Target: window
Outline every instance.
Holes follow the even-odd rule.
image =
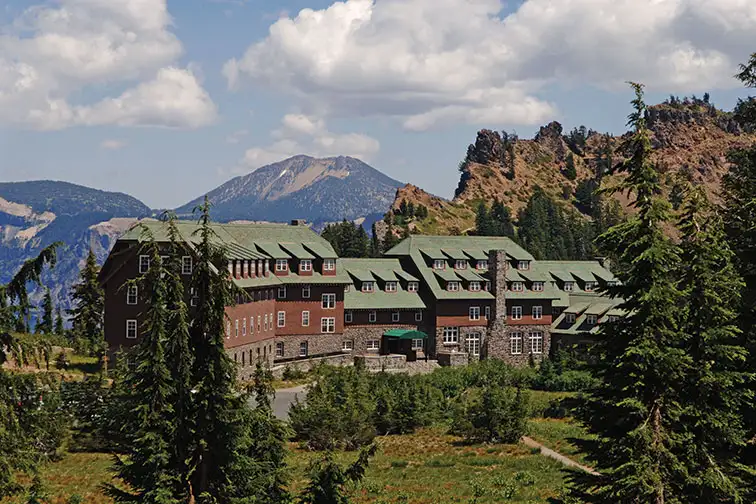
[[[385,286],[385,291],[388,292],[396,292],[397,288],[397,286],[396,282],[390,281],[392,282],[387,282]]]
[[[247,332],[247,319],[245,318],[241,321],[243,322],[242,327],[242,336],[246,336]]]
[[[304,327],[309,327],[310,323],[310,312],[308,311],[303,311],[301,315],[301,325]]]
[[[423,339],[412,339],[412,350],[423,350],[423,343],[424,343]]]
[[[410,292],[417,292],[418,290],[418,283],[413,281],[408,283],[407,291]]]
[[[344,290],[344,292],[350,292],[351,290],[351,285],[345,285]]]
[[[267,276],[268,276],[270,265],[269,261],[265,260],[264,262],[263,260],[264,268],[264,275]]]
[[[264,316],[264,330],[267,331],[268,331],[268,316],[266,313]]]
[[[286,286],[279,286],[278,289],[278,299],[285,299],[287,294],[286,290]]]
[[[511,316],[512,320],[521,320],[522,318],[522,307],[520,306],[512,306],[511,311]]]
[[[235,276],[237,277],[241,277],[241,261],[235,261]]]
[[[364,281],[361,288],[362,292],[373,292],[374,290],[374,282],[370,281]]]
[[[278,357],[283,357],[284,355],[284,343],[282,342],[278,342],[276,343],[276,347],[275,356]]]
[[[485,309],[485,316],[486,320],[490,319],[491,306],[486,306]]]
[[[445,268],[445,261],[441,259],[435,259],[433,263],[433,269],[440,270],[446,269]]]
[[[345,340],[343,341],[342,342],[342,351],[352,351],[353,349],[353,341],[351,340]]]
[[[375,311],[371,311],[370,313],[369,311],[369,322],[376,322],[377,318],[376,312]]]
[[[476,292],[481,290],[481,285],[479,281],[471,281],[469,285],[469,290],[473,292]]]
[[[585,291],[588,292],[592,292],[595,290],[596,284],[596,283],[591,281],[587,281],[586,283],[585,281]]]
[[[306,299],[311,297],[311,289],[309,285],[304,285],[306,286],[302,286],[302,298]]]
[[[183,256],[182,259],[182,274],[185,275],[191,275],[193,270],[193,266],[192,257],[190,256]]]
[[[235,321],[235,338],[238,338],[239,334],[239,321],[237,318]]]
[[[538,320],[542,319],[543,312],[542,307],[543,306],[533,306],[532,309],[532,316],[534,320]]]
[[[517,355],[522,354],[523,338],[523,334],[520,332],[511,332],[510,335],[510,350],[512,355]]]
[[[529,337],[531,350],[531,353],[535,354],[539,354],[543,353],[543,333],[539,331],[529,333]]]
[[[245,367],[246,365],[246,353],[244,352],[242,352],[242,367]]]
[[[447,290],[452,292],[459,291],[459,282],[455,281],[449,281],[447,285]]]
[[[421,322],[423,319],[423,315],[422,311],[417,311],[415,314],[415,321],[417,322]]]
[[[288,269],[288,261],[285,259],[276,259],[275,266],[275,271],[278,272],[286,272]]]
[[[467,261],[463,260],[456,260],[455,263],[455,269],[466,269],[467,267]]]
[[[231,325],[230,321],[227,321],[226,323],[226,327],[225,332],[226,338],[230,338]]]
[[[323,271],[334,271],[336,268],[336,261],[333,259],[324,259],[323,266]]]
[[[150,264],[150,257],[147,255],[140,255],[139,258],[139,272],[140,274],[145,273],[149,270]]]
[[[231,260],[229,260],[228,263],[228,267],[227,267],[229,275],[232,276],[233,276],[234,268],[234,262]]]
[[[609,315],[607,321],[611,323],[616,322],[619,320],[619,317],[615,315]]]
[[[443,327],[443,344],[454,344],[458,343],[459,327]]]
[[[480,307],[476,306],[472,307],[469,307],[469,319],[472,320],[480,320]]]
[[[195,288],[191,286],[190,291],[190,306],[194,307],[198,306],[199,297]]]
[[[593,314],[588,314],[586,317],[586,323],[590,325],[595,325],[597,322],[597,316]]]
[[[136,305],[138,300],[138,285],[129,285],[127,288],[127,296],[126,305]]]
[[[261,330],[261,317],[259,314],[257,317],[257,331],[260,332]]]
[[[312,261],[309,259],[302,259],[300,262],[300,271],[304,272],[308,272],[312,271]]]
[[[321,320],[321,333],[335,333],[335,317],[322,317]]]
[[[486,260],[478,260],[476,264],[476,269],[483,270],[489,269],[488,268],[488,261]]]
[[[352,323],[353,319],[353,315],[351,311],[346,311],[344,315],[345,317],[345,323]]]
[[[468,354],[476,356],[480,355],[480,332],[474,332],[466,335],[465,345],[465,349]]]
[[[322,295],[322,309],[334,309],[336,305],[336,293],[327,293]]]
[[[285,311],[279,311],[277,315],[277,327],[285,327],[286,314]]]
[[[515,292],[519,292],[523,291],[523,283],[521,282],[512,282],[511,285],[511,290]]]
[[[306,357],[308,354],[308,342],[306,341],[302,341],[304,342],[300,342],[299,355],[301,357]]]
[[[393,312],[392,313],[392,322],[399,322],[400,320],[400,312],[396,311],[395,311]]]
[[[249,276],[249,261],[244,260],[242,264],[243,267],[242,272],[242,276],[246,278],[247,277]]]
[[[545,283],[541,282],[536,281],[538,282],[533,282],[532,286],[532,290],[535,291],[539,291],[539,292],[544,290],[544,284]]]
[[[367,350],[370,351],[378,351],[380,348],[380,341],[378,340],[367,340]]]
[[[576,314],[572,313],[568,313],[565,315],[565,319],[567,323],[574,324],[576,319]]]
[[[518,266],[517,269],[520,270],[528,270],[529,268],[530,262],[528,261],[522,261],[522,260],[518,262]]]
[[[564,291],[569,292],[573,291],[574,289],[574,282],[570,281],[566,281],[564,284]]]
[[[249,321],[249,325],[250,335],[254,335],[255,324],[254,320],[254,316],[250,316]]]
[[[484,289],[486,292],[490,291],[490,281],[485,281],[484,284]]]
[[[126,322],[126,339],[137,339],[137,320],[133,319],[127,319]]]

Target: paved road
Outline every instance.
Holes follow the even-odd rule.
[[[287,419],[290,405],[294,402],[295,398],[298,396],[300,400],[303,400],[306,395],[305,385],[286,389],[277,389],[273,406],[274,414],[281,419]]]

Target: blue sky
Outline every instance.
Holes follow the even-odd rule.
[[[198,196],[232,177],[293,154],[357,155],[390,176],[449,198],[459,177],[455,169],[479,128],[515,130],[526,138],[550,120],[558,120],[568,129],[581,123],[600,131],[623,132],[631,92],[623,82],[631,78],[648,84],[648,102],[656,102],[668,95],[710,92],[714,103],[728,110],[746,92],[730,76],[755,48],[756,6],[736,0],[661,0],[530,0],[506,5],[495,0],[355,0],[337,3],[324,1],[162,0],[60,0],[47,2],[10,0],[0,15],[0,180],[56,179],[131,194],[153,207],[175,207]]]

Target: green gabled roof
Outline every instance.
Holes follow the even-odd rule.
[[[316,256],[323,259],[336,259],[337,255],[330,245],[331,244],[327,244],[328,246],[322,243],[309,241],[311,242],[303,242],[303,246]]]
[[[256,242],[255,245],[258,250],[266,254],[270,257],[276,259],[289,259],[293,256],[287,252],[283,249],[276,243],[270,242]]]
[[[446,270],[432,270],[434,275],[439,278],[446,282],[452,281],[453,282],[457,282],[461,281],[454,270],[450,270],[444,269]]]
[[[419,251],[427,257],[432,260],[447,260],[447,257],[442,253],[440,249],[424,248]]]
[[[563,281],[574,281],[577,279],[584,281],[594,281],[601,279],[608,281],[616,281],[616,277],[596,261],[538,261],[536,267],[547,271],[553,276]]]
[[[585,310],[590,306],[590,302],[578,302],[576,303],[571,303],[569,307],[563,311],[566,313],[572,313],[577,314],[581,313]]]
[[[429,250],[447,249],[478,250],[486,253],[491,250],[506,250],[507,254],[518,260],[534,260],[533,256],[509,238],[505,237],[475,236],[444,236],[412,235],[385,253],[389,256],[408,255],[414,250],[424,249]]]
[[[427,334],[421,331],[409,329],[391,329],[384,332],[383,336],[392,338],[403,339],[425,339],[428,337]]]
[[[282,284],[281,277],[277,277],[271,274],[269,277],[257,277],[237,279],[233,279],[234,284],[240,288],[250,288],[270,286],[274,286]]]
[[[395,271],[396,275],[406,281],[411,282],[418,282],[419,280],[405,271],[401,270],[397,271]]]
[[[624,316],[627,314],[626,310],[619,308],[615,306],[606,312],[607,317],[608,316]]]
[[[346,273],[339,271],[337,267],[337,275],[324,275],[315,271],[310,275],[302,275],[291,273],[278,277],[278,278],[282,284],[319,284],[323,285],[334,284],[352,284],[352,280]]]
[[[559,295],[559,297],[553,301],[552,306],[555,307],[568,307],[570,303],[570,301],[568,293],[562,291],[558,291]]]
[[[314,259],[316,256],[311,253],[301,245],[303,244],[286,242],[278,243],[281,248],[292,256],[298,259]]]
[[[612,306],[610,303],[601,302],[592,304],[583,312],[587,315],[593,315],[600,316],[607,312]]]
[[[487,260],[488,256],[483,250],[477,249],[463,248],[463,252],[471,258],[477,261],[480,260]]]
[[[454,260],[468,260],[465,254],[460,249],[444,247],[440,251],[448,257]]]
[[[379,270],[374,272],[374,275],[384,282],[398,282],[399,278],[396,275],[394,271]]]
[[[378,278],[385,281],[398,281],[397,275],[401,270],[401,265],[398,259],[392,258],[371,258],[367,259],[359,258],[343,258],[337,260],[337,270],[346,272],[351,276],[359,281],[374,281]]]
[[[226,252],[228,259],[268,259],[268,256],[255,251],[251,250],[236,243],[232,242],[232,243],[223,244],[225,245]]]
[[[550,285],[544,285],[544,291],[534,291],[529,289],[522,291],[514,291],[508,290],[505,294],[505,299],[561,299],[562,293],[556,288]]]
[[[463,279],[467,281],[473,281],[484,282],[489,280],[481,276],[476,272],[469,269],[462,270],[455,270],[456,274]]]
[[[506,270],[505,279],[508,281],[513,281],[526,282],[529,280],[524,277],[520,271],[511,268]]]
[[[381,310],[396,309],[394,310],[409,309],[425,309],[425,305],[418,294],[410,292],[400,289],[396,292],[388,292],[377,290],[373,292],[367,293],[362,292],[355,289],[352,289],[344,294],[344,308],[347,310],[361,310],[359,309]]]

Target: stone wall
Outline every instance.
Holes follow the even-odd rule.
[[[308,347],[308,357],[312,357],[321,356],[327,354],[337,353],[342,351],[342,342],[344,338],[343,334],[337,333],[330,334],[291,335],[289,336],[276,336],[273,348],[275,356],[276,344],[280,342],[284,344],[284,351],[283,356],[276,356],[274,360],[300,358],[300,344],[307,341]]]
[[[307,372],[322,363],[335,366],[346,366],[353,365],[353,356],[348,353],[298,360],[276,364],[270,369],[274,377],[281,379],[286,368],[299,370]]]
[[[406,368],[407,363],[406,356],[398,354],[392,354],[390,355],[359,355],[354,357],[355,364],[362,363],[367,370],[375,372],[379,371],[402,370]]]
[[[365,353],[373,353],[378,354],[379,350],[367,350],[367,344],[368,340],[377,340],[381,342],[381,348],[383,348],[383,335],[387,330],[394,329],[417,329],[428,334],[427,328],[414,326],[400,325],[382,325],[380,326],[347,326],[343,336],[343,340],[351,340],[353,343],[353,354],[358,355]]]
[[[488,329],[484,324],[479,326],[460,326],[459,329],[458,342],[453,344],[444,344],[443,331],[443,327],[437,327],[435,332],[436,348],[437,348],[436,357],[442,353],[454,351],[467,353],[465,344],[469,335],[472,333],[480,333],[480,344],[481,354],[484,354],[485,343],[487,339]]]
[[[248,380],[252,378],[258,360],[268,367],[272,366],[275,349],[273,339],[269,339],[225,349],[231,359],[233,359],[237,366],[238,380]]]
[[[505,327],[504,333],[494,338],[490,338],[487,343],[486,354],[487,358],[498,358],[510,364],[518,366],[526,365],[529,363],[531,355],[536,363],[549,356],[551,345],[550,325],[511,325]],[[529,333],[538,331],[543,333],[543,351],[540,353],[532,353],[531,348],[531,343],[529,339]],[[522,352],[518,354],[512,354],[511,339],[510,335],[515,332],[522,333]]]
[[[438,353],[437,358],[438,364],[442,366],[463,366],[469,364],[469,355],[464,352],[442,351]]]

